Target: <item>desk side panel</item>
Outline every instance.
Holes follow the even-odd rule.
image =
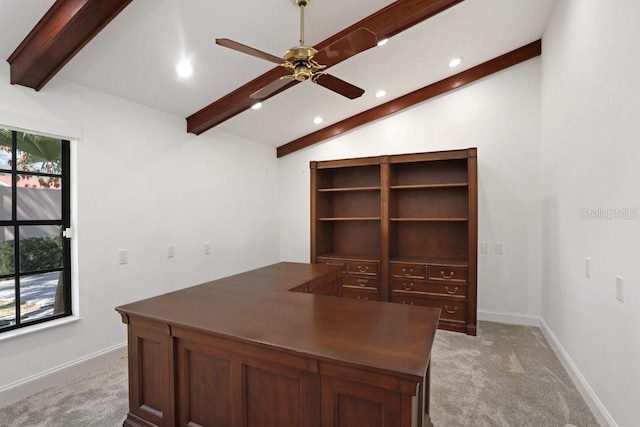
[[[171,367],[173,363],[173,339],[161,325],[148,325],[133,318],[129,325],[129,405],[130,409],[129,418],[125,425],[151,425],[160,426],[173,424],[173,400]]]
[[[182,328],[175,328],[173,332],[176,339],[176,365],[178,392],[178,404],[177,411],[179,424],[192,427],[207,426],[223,427],[230,426],[258,427],[268,425],[283,427],[319,427],[319,381],[316,361],[283,353],[277,350],[263,348]]]

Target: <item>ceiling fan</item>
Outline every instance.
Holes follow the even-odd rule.
[[[377,45],[377,35],[365,28],[359,28],[319,51],[310,46],[306,46],[304,40],[304,9],[311,0],[291,0],[300,8],[300,45],[287,50],[281,58],[259,50],[228,39],[216,39],[216,44],[272,62],[282,66],[284,75],[250,95],[252,99],[261,100],[265,99],[279,91],[293,81],[301,81],[309,80],[350,99],[358,98],[363,94],[364,90],[336,77],[326,73],[325,69],[361,52]]]

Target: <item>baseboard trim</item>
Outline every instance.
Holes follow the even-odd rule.
[[[539,316],[523,314],[490,311],[488,310],[478,310],[477,314],[479,320],[515,325],[530,326],[540,327],[541,323],[541,319]]]
[[[599,423],[603,426],[618,427],[618,425],[596,394],[555,335],[543,318],[540,318],[540,328],[543,334],[551,346],[558,358],[573,381],[577,388]]]
[[[3,406],[12,404],[34,394],[69,380],[90,371],[119,358],[126,355],[127,342],[124,342],[100,351],[48,370],[0,388],[0,401],[3,402]]]

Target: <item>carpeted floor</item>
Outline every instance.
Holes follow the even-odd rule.
[[[586,427],[599,425],[593,416],[538,328],[506,325],[481,321],[478,337],[474,337],[438,330],[432,356],[431,415],[436,427],[476,426],[535,427]],[[127,375],[127,360],[122,359],[56,387],[41,392],[0,410],[0,427],[45,427],[104,427],[121,426],[127,411],[128,400]]]
[[[571,426],[586,427],[599,425],[551,348],[539,328],[508,325],[481,321],[477,338],[451,332],[438,331],[432,354],[431,415],[435,426],[482,426],[555,427]]]
[[[7,407],[0,409],[0,427],[122,427],[122,423],[128,410],[127,358],[112,362],[100,369],[84,374],[56,387],[50,388]]]

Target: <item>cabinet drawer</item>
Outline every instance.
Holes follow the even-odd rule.
[[[429,265],[428,270],[428,278],[431,280],[449,281],[458,282],[466,282],[468,277],[468,269],[464,267],[444,265]]]
[[[380,290],[380,280],[376,277],[352,275],[345,275],[342,280],[342,284],[343,286],[359,288],[372,289]]]
[[[422,264],[407,263],[403,263],[391,262],[391,273],[393,277],[403,278],[422,279],[426,279],[426,265]]]
[[[466,284],[454,283],[442,283],[416,280],[396,279],[392,279],[392,290],[397,291],[418,292],[422,293],[439,294],[445,296],[452,295],[466,297],[467,295],[467,288]]]
[[[374,262],[362,261],[350,261],[346,263],[347,273],[350,274],[360,274],[373,276],[377,276],[379,270],[378,263]]]
[[[354,260],[324,257],[318,257],[318,263],[332,265],[342,265],[343,267],[342,272],[348,274],[356,274],[373,276],[377,276],[379,271],[379,263],[374,261]]]
[[[420,296],[414,296],[407,292],[394,292],[391,297],[391,302],[439,308],[441,309],[441,319],[445,320],[466,321],[467,302],[461,299],[456,300],[444,298],[432,298]]]
[[[342,271],[341,269],[342,274],[347,272],[346,265],[346,261],[342,259],[331,258],[323,257],[317,257],[317,263],[319,264],[323,264],[335,266],[342,266]]]
[[[369,289],[348,288],[342,287],[342,296],[348,298],[363,300],[367,300],[378,301],[380,300],[379,292],[377,290]]]

